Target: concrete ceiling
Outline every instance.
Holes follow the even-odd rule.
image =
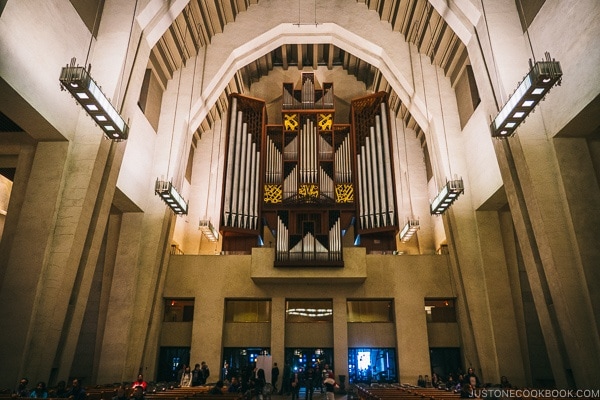
[[[227,97],[231,92],[248,93],[250,86],[277,68],[285,70],[291,67],[316,69],[320,66],[326,66],[329,70],[340,66],[348,73],[353,75],[366,86],[368,91],[386,91],[389,95],[390,108],[403,118],[408,126],[419,130],[416,123],[379,70],[363,60],[331,44],[286,44],[254,60],[238,71],[209,114],[203,125],[212,125],[213,116],[225,114],[227,106]],[[357,0],[378,13],[381,20],[389,23],[394,31],[400,32],[436,65],[442,69],[453,85],[469,63],[466,47],[429,2],[428,0]],[[150,60],[157,75],[164,86],[185,59],[192,57],[211,40],[214,35],[223,32],[226,25],[234,22],[237,15],[259,0],[191,0],[160,39],[152,50]]]

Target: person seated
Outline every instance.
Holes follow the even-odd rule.
[[[143,386],[136,386],[134,389],[132,394],[131,397],[132,400],[145,400],[144,393],[142,387]]]
[[[63,379],[57,383],[57,384],[56,388],[49,393],[49,397],[52,398],[64,398],[68,397],[68,391],[66,388],[66,383]]]
[[[29,397],[30,393],[30,392],[27,386],[29,382],[27,378],[23,377],[19,382],[19,384],[12,396],[13,397]]]
[[[46,385],[45,382],[39,381],[35,389],[31,392],[30,397],[33,398],[41,398],[45,399],[48,398],[48,393],[46,389]]]
[[[142,389],[145,393],[147,386],[147,382],[144,381],[143,376],[142,374],[139,374],[136,381],[133,382],[131,388],[134,389],[139,386],[143,388]]]
[[[73,400],[86,400],[87,396],[87,395],[83,387],[81,386],[81,382],[78,378],[74,378],[72,382],[72,386],[70,390],[67,392],[67,396],[66,397]]]
[[[511,383],[509,382],[507,377],[506,376],[502,376],[501,378],[500,387],[503,388],[507,388],[509,389],[513,387]]]
[[[236,376],[232,376],[231,378],[231,382],[228,388],[228,392],[231,393],[239,393],[241,390],[241,385],[237,377]]]
[[[124,385],[123,387],[122,385],[118,387],[116,394],[112,399],[113,400],[127,400],[128,398]]]
[[[215,386],[214,386],[209,390],[209,394],[223,394],[223,390],[224,384],[222,380],[220,380],[216,382]]]
[[[467,383],[463,385],[460,394],[460,398],[475,398],[476,396],[474,392],[473,387],[468,383]]]

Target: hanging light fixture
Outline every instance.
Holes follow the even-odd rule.
[[[562,70],[559,62],[550,58],[550,54],[546,52],[544,61],[539,61],[534,64],[529,59],[530,71],[520,83],[517,88],[492,122],[490,126],[492,137],[501,138],[510,137],[514,135],[516,129],[525,119],[528,115],[546,95],[554,85],[560,85],[562,78]]]
[[[460,194],[464,193],[464,186],[462,178],[453,180],[449,181],[448,180],[442,189],[431,203],[430,206],[430,210],[432,215],[440,215],[444,213],[448,207],[450,207]]]
[[[419,218],[414,216],[413,211],[412,202],[410,179],[407,144],[406,137],[406,127],[403,125],[403,135],[406,165],[407,189],[411,214],[406,218],[406,222],[399,234],[400,241],[404,243],[409,242],[414,235],[420,228]],[[419,28],[420,22],[416,21],[412,26],[409,35],[409,42],[413,44],[418,48],[416,42],[416,38]],[[409,48],[410,62],[412,66],[412,50]],[[426,103],[426,95],[423,81],[423,86],[425,98]],[[419,59],[422,73],[422,66],[420,58]],[[413,73],[413,88],[415,85]],[[426,109],[426,113],[428,117],[428,112]]]
[[[172,210],[175,214],[182,215],[187,215],[188,209],[188,202],[186,202],[173,185],[171,181],[167,181],[157,178],[155,185],[155,194],[160,196],[163,200]]]
[[[83,66],[76,65],[76,57],[72,58],[70,63],[63,67],[59,79],[61,90],[69,92],[103,131],[106,137],[114,141],[121,141],[126,140],[128,136],[129,126],[107,97],[102,91],[100,87],[90,75],[91,65],[87,64],[102,2],[98,2],[98,5],[89,43],[85,62]],[[137,1],[133,17],[135,17],[137,6]],[[129,40],[131,40],[131,31]]]
[[[76,59],[72,58],[70,64],[62,68],[60,77],[61,89],[69,91],[76,100],[104,132],[107,138],[116,141],[121,141],[127,139],[129,128],[127,124],[98,86],[91,76],[88,69],[79,65],[75,65]]]
[[[178,191],[170,180],[166,180],[161,177],[156,179],[155,186],[155,195],[159,195],[164,202],[168,205],[175,214],[180,215],[187,215],[188,211],[188,203]],[[181,64],[179,68],[179,75],[176,96],[170,147],[167,168],[167,175],[168,177],[171,161],[171,156],[177,113],[181,83],[184,62],[182,53]],[[185,43],[187,35],[187,28],[183,38],[183,43]],[[188,129],[189,127],[189,115],[188,117]],[[184,134],[187,135],[187,128]],[[193,78],[192,80],[192,88],[193,86]]]
[[[410,217],[411,218],[408,218],[406,223],[403,228],[400,232],[399,236],[401,241],[405,243],[406,242],[410,241],[410,240],[415,233],[420,229],[420,226],[419,219]]]
[[[203,219],[199,221],[199,229],[205,236],[209,241],[214,242],[218,241],[219,237],[219,234],[217,230],[213,226],[211,221],[207,219]]]
[[[460,194],[464,193],[464,185],[462,177],[458,177],[454,174],[454,179],[447,181],[443,188],[439,192],[430,205],[430,213],[433,215],[441,215],[456,201]],[[443,111],[441,91],[437,67],[435,70],[436,74],[436,79],[442,120],[443,132],[450,175],[452,177],[451,161],[449,153],[445,125],[444,113]]]
[[[207,197],[204,218],[199,220],[199,229],[206,238],[211,242],[217,242],[219,239],[219,232],[213,225],[209,217],[207,216],[208,212],[208,208],[209,196],[211,188],[211,177],[212,175],[210,171],[213,165],[214,143],[214,137],[216,133],[214,127],[214,121],[216,121],[216,116],[212,118],[213,124],[213,129],[211,141],[211,154],[209,162],[209,179],[207,191]],[[206,45],[204,48],[203,63],[200,87],[201,91],[200,95],[202,95],[202,89],[204,81],[204,77],[206,61]],[[220,142],[223,130],[223,120],[221,119],[220,127],[219,150],[219,154],[217,162],[217,173],[218,173],[220,154]],[[215,196],[215,203],[216,201],[216,190],[214,190]]]

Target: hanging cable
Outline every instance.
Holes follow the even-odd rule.
[[[133,73],[133,69],[135,65],[139,51],[142,39],[143,31],[140,34],[133,59],[130,71],[128,75],[127,83],[122,98],[121,95],[121,91],[127,65],[127,61],[132,38],[138,4],[138,0],[136,0],[134,7],[133,15],[130,27],[129,37],[127,45],[123,67],[119,84],[119,90],[116,97],[116,104],[120,103],[119,112],[121,113],[124,106],[126,96]]]
[[[500,77],[498,71],[498,66],[495,57],[492,45],[490,32],[484,5],[483,0],[480,0],[484,19],[488,42],[490,47],[490,51],[492,58],[492,62],[498,87],[500,98],[500,103],[496,98],[493,84],[491,83],[491,79],[483,51],[479,40],[479,36],[476,29],[475,31],[482,56],[487,73],[491,88],[493,92],[497,110],[500,110],[500,104],[504,104],[503,93]]]
[[[209,194],[211,189],[212,179],[212,170],[213,162],[214,146],[215,128],[213,123],[212,135],[211,140],[211,150],[208,173],[209,171],[209,179],[207,193],[207,197],[205,209],[204,218],[208,220],[208,212]],[[213,117],[213,122],[216,118],[217,117]],[[221,126],[222,124],[222,119],[221,121]],[[217,170],[218,172],[218,167]],[[215,192],[216,194],[216,189]]]
[[[220,156],[222,144],[223,132],[224,122],[221,114],[220,118],[221,122],[219,132],[219,144],[217,162],[217,173],[216,180],[217,184],[219,182],[220,160]],[[214,190],[214,199],[213,203],[216,207],[217,194],[217,190]],[[211,160],[211,164],[212,166],[212,162]],[[211,156],[212,158],[212,153]]]
[[[450,158],[449,154],[448,143],[446,133],[444,113],[443,108],[441,96],[441,91],[439,82],[438,71],[436,67],[434,66],[436,74],[436,79],[437,83],[441,114],[443,131],[444,142],[445,146],[448,165],[450,177],[451,180],[452,178],[452,170]]]
[[[172,133],[169,151],[169,155],[167,169],[167,180],[169,180],[170,167],[172,152],[173,142],[175,131],[177,112],[179,101],[179,96],[182,76],[183,74],[184,55],[182,52],[181,57],[181,61],[179,69],[179,73],[177,89],[175,103],[175,107],[173,117]],[[187,36],[187,27],[184,34],[183,43],[185,43]],[[178,26],[175,23],[174,26]]]
[[[534,62],[536,59],[535,55],[530,36],[529,31],[529,27],[525,12],[524,11],[521,0],[518,0],[517,2],[519,6],[525,27],[525,31],[531,51]]]
[[[91,32],[90,41],[89,43],[85,61],[84,66],[85,69],[87,66],[90,53],[93,41],[94,35],[98,21],[99,12],[102,4],[103,4],[103,0],[98,0],[98,5],[96,9],[96,14],[95,14],[93,26]]]

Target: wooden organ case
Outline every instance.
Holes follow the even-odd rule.
[[[356,127],[346,124],[334,124],[334,109],[333,83],[318,84],[313,73],[303,73],[299,84],[283,83],[282,125],[269,125],[265,123],[265,103],[233,93],[230,98],[229,122],[226,149],[226,166],[221,227],[223,235],[223,250],[229,253],[247,252],[258,245],[260,235],[267,230],[273,236],[267,245],[275,247],[275,267],[296,266],[343,267],[342,246],[344,233],[354,224],[354,233],[361,233],[368,251],[395,250],[395,234],[397,230],[387,108],[385,93],[373,95],[352,102],[352,120]]]

